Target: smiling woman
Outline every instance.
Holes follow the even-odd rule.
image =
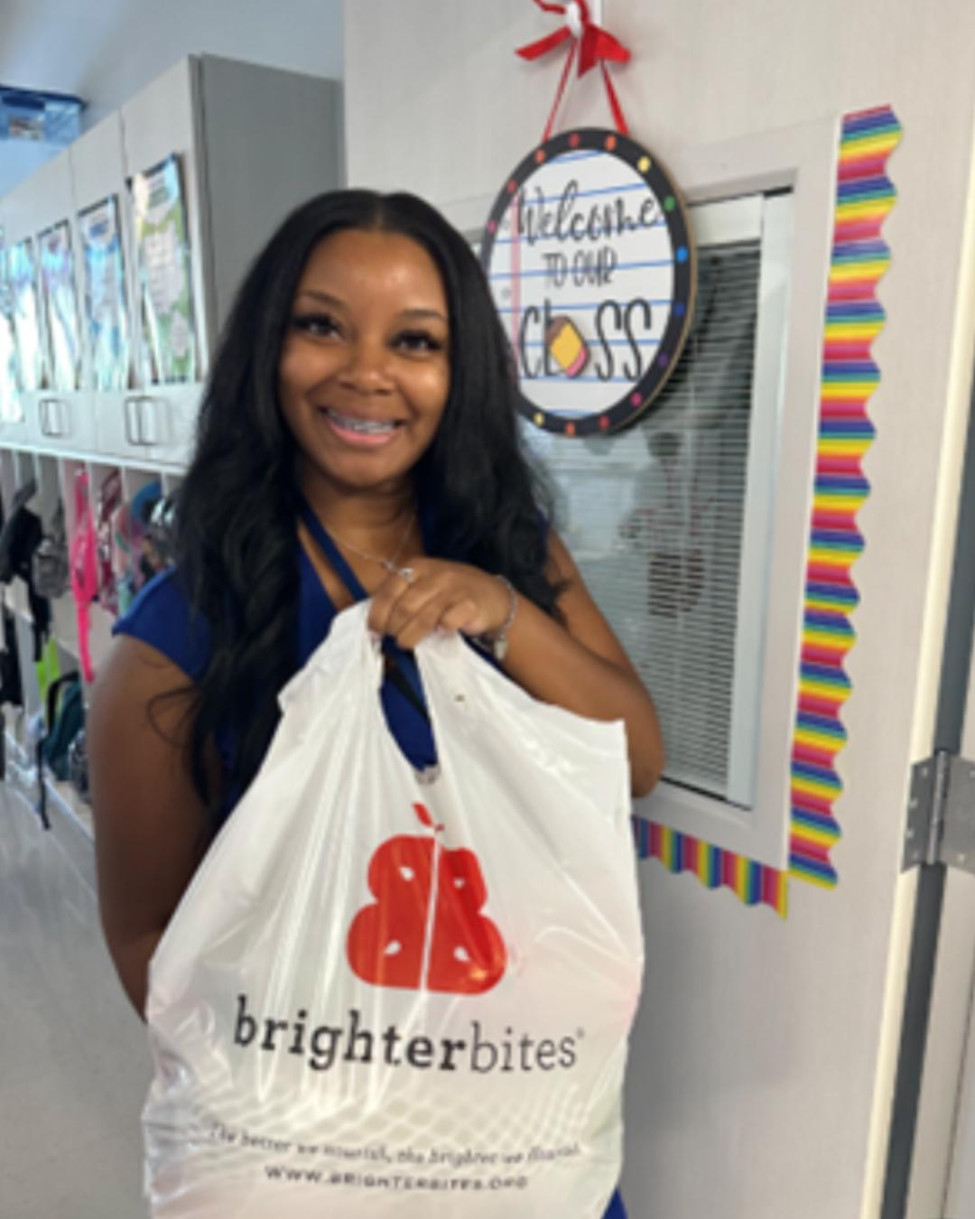
[[[202,407],[197,448],[178,502],[177,565],[146,588],[116,628],[118,638],[95,691],[88,732],[102,919],[113,960],[134,1006],[144,1011],[149,959],[214,837],[259,770],[280,717],[277,695],[327,636],[337,613],[357,600],[371,599],[369,621],[387,655],[381,698],[390,730],[414,768],[434,765],[436,752],[412,650],[432,632],[460,632],[533,697],[597,720],[625,720],[634,793],[649,792],[662,769],[662,749],[654,705],[547,520],[519,441],[511,356],[480,268],[464,240],[430,207],[412,196],[350,191],[315,198],[289,218],[251,267],[229,322]]]

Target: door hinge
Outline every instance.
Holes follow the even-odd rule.
[[[938,751],[933,756],[913,765],[902,869],[906,871],[916,866],[940,864],[975,874],[975,763],[944,751]]]

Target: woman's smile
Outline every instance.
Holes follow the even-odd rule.
[[[402,421],[373,419],[340,412],[326,407],[322,412],[323,417],[335,434],[352,447],[378,448],[386,446],[395,439],[405,425]]]

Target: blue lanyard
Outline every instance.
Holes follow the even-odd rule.
[[[299,511],[302,519],[315,541],[352,598],[357,602],[368,599],[368,595],[335,542],[302,495],[299,499]],[[415,659],[412,653],[399,647],[394,639],[388,637],[383,640],[383,651],[392,663],[387,675],[416,712],[427,718],[424,695]]]

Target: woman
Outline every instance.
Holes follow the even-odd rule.
[[[661,740],[653,704],[558,538],[544,523],[519,444],[509,352],[483,275],[467,244],[429,206],[410,196],[348,191],[317,197],[289,217],[246,277],[222,341],[201,412],[197,448],[179,497],[176,567],[147,587],[115,629],[119,637],[96,686],[89,722],[90,763],[102,919],[110,952],[130,1000],[143,1012],[149,958],[210,842],[260,767],[278,719],[277,693],[326,636],[336,611],[371,596],[370,626],[386,640],[387,672],[382,694],[387,720],[403,751],[418,768],[436,761],[411,650],[432,631],[461,631],[534,697],[595,719],[626,720],[634,794],[649,792],[663,767]]]

